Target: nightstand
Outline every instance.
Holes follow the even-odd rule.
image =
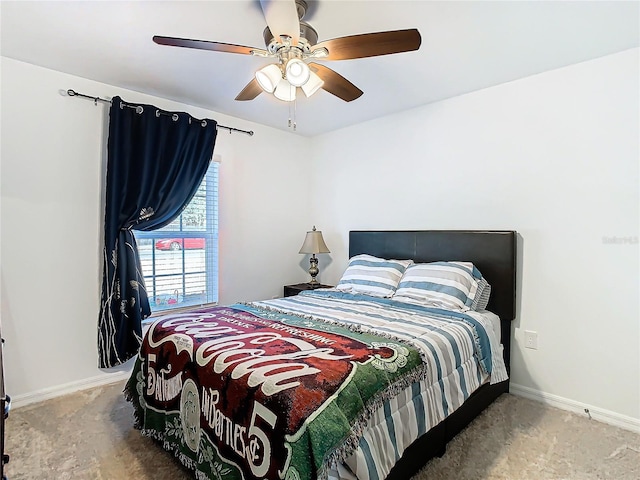
[[[284,296],[287,297],[296,295],[302,291],[309,290],[313,290],[319,288],[330,288],[334,286],[330,285],[318,284],[313,285],[308,283],[299,283],[301,284],[288,285],[284,286]]]

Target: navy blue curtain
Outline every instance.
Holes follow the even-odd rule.
[[[115,96],[111,104],[109,126],[103,264],[102,296],[98,327],[99,366],[103,368],[119,365],[137,354],[142,338],[141,321],[151,313],[133,230],[155,230],[168,224],[179,215],[195,194],[207,170],[212,157],[217,133],[216,122],[212,120],[198,120],[185,113],[163,111],[151,105],[131,104]]]

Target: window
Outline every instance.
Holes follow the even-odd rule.
[[[160,229],[147,232],[135,231],[143,274],[152,312],[181,307],[218,302],[218,175],[219,163],[213,161],[194,197],[179,216],[170,224]]]

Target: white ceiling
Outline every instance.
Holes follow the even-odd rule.
[[[296,102],[297,133],[310,136],[556,68],[640,46],[639,1],[528,1],[357,1],[313,0],[305,18],[318,32],[320,41],[353,34],[418,27],[423,39],[419,51],[365,59],[323,62],[365,91],[363,96],[348,104],[324,91]],[[1,29],[1,52],[4,56],[97,81],[182,102],[287,131],[289,105],[263,93],[251,102],[238,102],[233,99],[252,78],[254,72],[270,61],[256,57],[155,45],[151,36],[159,35],[208,40],[264,48],[262,34],[265,24],[258,0],[227,1],[95,1],[65,2],[3,1],[0,5]],[[233,125],[243,129],[242,120]],[[59,85],[62,90],[74,85]]]

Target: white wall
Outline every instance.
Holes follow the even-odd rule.
[[[220,175],[220,303],[281,296],[283,284],[305,281],[306,275],[298,250],[310,225],[306,151],[308,139],[207,111],[49,70],[2,57],[1,114],[1,246],[0,254],[2,335],[5,339],[5,366],[7,390],[17,403],[106,380],[97,367],[97,323],[99,304],[103,210],[102,203],[102,182],[108,109],[105,105],[60,95],[59,90],[73,89],[86,94],[107,97],[118,95],[129,101],[155,104],[164,109],[186,111],[199,118],[213,118],[222,124],[255,131],[254,137],[220,131],[214,152],[222,156]]]
[[[639,146],[638,49],[538,75],[313,138],[315,216],[323,225],[333,261],[325,270],[325,282],[336,283],[346,263],[348,231],[354,229],[516,229],[522,237],[519,313],[514,325],[515,343],[512,353],[512,382],[517,390],[594,407],[603,414],[610,413],[640,429],[640,337],[638,257]],[[523,330],[538,331],[539,349],[523,349]],[[602,237],[634,237],[636,244],[607,244]]]

